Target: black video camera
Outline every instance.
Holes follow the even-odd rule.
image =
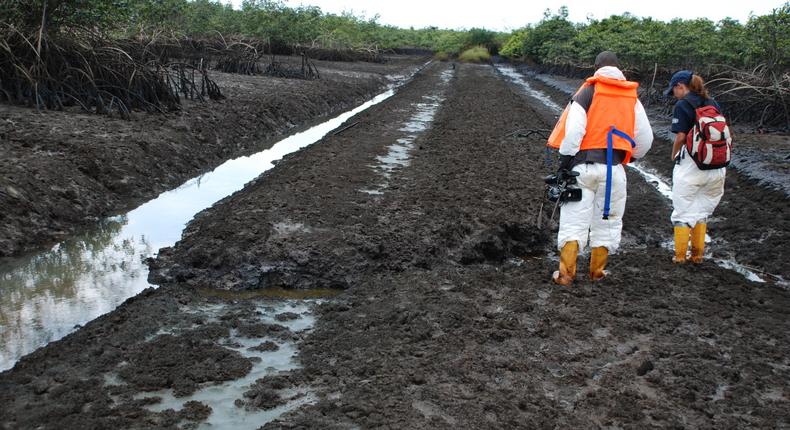
[[[544,181],[547,185],[546,190],[546,198],[552,202],[557,202],[580,201],[582,197],[582,190],[577,188],[569,188],[569,186],[577,183],[576,177],[580,176],[578,171],[562,171],[555,174],[544,177]]]

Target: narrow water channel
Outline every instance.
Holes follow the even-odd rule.
[[[314,127],[281,140],[269,149],[253,155],[228,161],[211,172],[192,179],[176,189],[166,192],[124,215],[103,220],[83,234],[71,238],[44,252],[0,262],[0,371],[11,368],[19,358],[50,342],[60,339],[95,318],[114,309],[124,301],[152,285],[147,282],[148,269],[143,261],[163,247],[172,246],[179,239],[185,226],[197,213],[230,194],[241,189],[248,182],[274,166],[274,161],[315,142],[354,115],[392,96],[395,89],[390,89],[358,107]]]
[[[416,139],[431,126],[437,112],[445,99],[445,94],[450,81],[455,74],[455,69],[446,69],[439,75],[440,81],[433,91],[422,95],[421,101],[413,105],[414,112],[398,130],[405,134],[387,147],[388,151],[386,155],[376,157],[378,163],[370,166],[383,177],[383,181],[371,187],[358,191],[373,195],[382,195],[389,186],[389,181],[394,172],[409,165],[411,158],[411,153],[414,148]]]

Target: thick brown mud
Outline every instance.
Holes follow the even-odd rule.
[[[501,142],[506,131],[518,127],[517,117],[497,121],[495,111],[490,118],[475,118],[463,115],[453,118],[439,116],[429,133],[416,139],[410,166],[392,171],[392,185],[379,194],[366,192],[387,178],[374,167],[388,152],[387,147],[405,136],[411,113],[424,95],[441,84],[437,65],[400,91],[396,97],[366,111],[353,121],[360,123],[348,131],[325,139],[320,144],[287,157],[279,167],[261,176],[257,182],[204,213],[188,227],[181,242],[172,249],[163,250],[153,267],[151,278],[156,283],[179,282],[229,289],[279,287],[302,288],[326,287],[345,288],[353,284],[354,275],[372,270],[398,271],[413,266],[427,268],[450,260],[462,263],[503,260],[511,255],[523,255],[538,251],[547,237],[531,225],[539,203],[541,185],[523,183],[529,168],[515,158],[504,164],[495,163],[485,154],[503,152]],[[443,148],[431,137],[436,130],[463,130],[465,137],[477,143],[467,151],[455,151],[456,144],[452,140]],[[517,158],[527,157],[526,148],[512,142],[522,153]],[[532,116],[530,107],[521,107],[523,117]],[[469,108],[459,106],[453,111],[464,112]],[[438,112],[447,110],[443,103]]]
[[[193,102],[185,100],[182,112],[166,115],[134,114],[131,120],[84,114],[78,111],[37,113],[26,108],[0,105],[0,257],[13,255],[61,240],[99,218],[120,213],[219,165],[222,161],[267,148],[278,137],[296,127],[309,125],[370,98],[388,84],[387,75],[404,74],[425,59],[399,57],[385,64],[319,62],[323,79],[312,81],[216,73],[212,74],[227,98],[220,101]]]
[[[32,353],[0,377],[0,426],[10,428],[177,428],[206,420],[206,405],[192,402],[179,411],[153,412],[143,406],[159,402],[150,392],[167,388],[186,396],[203,386],[236,378],[253,362],[228,346],[228,333],[260,338],[264,350],[286,341],[297,342],[302,368],[267,375],[238,397],[238,411],[268,410],[293,400],[293,391],[308,390],[313,399],[264,426],[270,428],[783,428],[790,426],[790,292],[777,286],[753,283],[708,261],[698,266],[674,266],[662,243],[669,239],[669,202],[639,175],[629,170],[629,193],[622,251],[610,259],[611,276],[596,284],[586,280],[586,255],[580,256],[579,279],[573,288],[559,288],[548,280],[556,265],[553,231],[536,227],[546,165],[542,138],[505,137],[520,128],[546,129],[552,125],[542,109],[489,66],[434,64],[422,71],[396,95],[347,121],[356,125],[289,156],[244,189],[198,215],[177,244],[152,262],[152,278],[164,286],[146,292],[60,341]],[[283,312],[274,322],[261,320],[264,292],[318,287],[342,289],[339,294],[315,305],[317,321],[311,332],[298,332],[276,327],[294,317]],[[438,106],[425,131],[409,125],[427,94]],[[388,166],[394,144],[408,135],[413,142]],[[207,309],[220,305],[222,314],[210,318]]]

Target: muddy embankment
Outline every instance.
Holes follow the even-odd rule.
[[[708,224],[712,242],[708,248],[713,258],[735,260],[769,281],[777,281],[772,275],[777,275],[786,281],[790,279],[790,263],[782,251],[790,245],[790,211],[787,206],[790,195],[790,136],[785,133],[777,132],[765,134],[753,132],[756,128],[749,124],[734,124],[735,140],[733,163],[728,169],[724,196]],[[656,137],[653,148],[640,164],[659,175],[671,187],[673,162],[669,155],[674,135],[669,132],[671,118],[664,107],[655,107],[648,110]],[[536,89],[546,92],[558,103],[564,106],[581,80],[532,73],[527,67],[518,68]],[[667,216],[665,228],[671,228]]]
[[[258,350],[297,345],[301,368],[270,372],[250,387],[236,390],[236,414],[273,410],[255,422],[268,428],[706,428],[781,428],[790,426],[790,292],[777,286],[753,283],[708,261],[699,266],[673,266],[666,248],[669,205],[637,172],[629,171],[629,198],[622,251],[610,259],[612,274],[599,284],[586,281],[586,256],[580,257],[579,280],[573,288],[559,288],[548,280],[556,265],[552,232],[535,227],[546,165],[541,137],[504,137],[518,128],[548,128],[552,123],[544,108],[489,66],[433,64],[391,98],[347,121],[356,125],[289,156],[255,182],[195,217],[179,243],[155,260],[151,277],[164,283],[158,290],[149,290],[69,336],[23,358],[13,369],[0,375],[0,426],[11,428],[176,428],[212,419],[205,402],[196,400],[178,408],[156,412],[153,407],[170,404],[162,388],[185,400],[207,385],[255,374],[255,366],[276,364],[248,357],[244,346],[259,338]],[[345,287],[337,297],[314,303],[315,325],[308,333],[284,326],[293,315],[274,316],[260,296],[277,287]]]
[[[285,132],[308,125],[366,100],[390,83],[388,75],[403,74],[425,60],[414,57],[394,57],[386,64],[317,62],[323,79],[311,81],[228,74],[216,72],[211,74],[220,86],[227,99],[202,102],[184,101],[182,112],[165,115],[135,114],[130,121],[75,111],[37,113],[31,109],[0,105],[0,242],[0,257],[13,255],[61,240],[99,218],[123,212],[216,166],[225,160],[264,149]],[[296,60],[279,58],[286,63]]]

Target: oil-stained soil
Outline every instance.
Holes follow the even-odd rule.
[[[216,166],[225,160],[267,148],[276,137],[296,127],[310,125],[334,113],[343,111],[369,98],[391,82],[385,76],[407,74],[408,70],[426,60],[413,57],[394,57],[386,64],[318,62],[322,79],[312,81],[216,73],[211,74],[227,98],[220,101],[194,102],[185,99],[182,112],[165,115],[138,113],[128,120],[85,114],[78,111],[37,113],[26,108],[0,105],[0,257],[9,256],[50,244],[93,222],[98,218],[123,212]],[[293,61],[283,56],[279,61]]]
[[[389,99],[348,120],[356,125],[285,158],[276,167],[195,218],[180,241],[153,261],[151,278],[163,287],[147,291],[67,337],[29,355],[0,377],[0,428],[173,428],[201,422],[208,415],[205,405],[192,403],[180,411],[150,412],[143,405],[159,401],[139,394],[168,387],[185,395],[204,385],[237,377],[248,367],[233,350],[220,350],[228,332],[261,337],[260,348],[272,348],[266,342],[297,341],[302,368],[265,377],[239,396],[238,410],[269,409],[289,401],[289,390],[309,387],[315,400],[270,422],[264,428],[702,428],[790,428],[790,291],[772,283],[758,284],[708,261],[698,265],[674,266],[663,243],[670,239],[669,202],[636,172],[628,170],[629,192],[622,251],[610,258],[610,276],[598,283],[587,281],[587,254],[580,257],[578,282],[571,288],[556,287],[549,279],[557,264],[554,231],[536,226],[543,188],[542,176],[551,171],[541,137],[505,137],[518,129],[546,129],[552,125],[539,106],[490,66],[432,64]],[[317,321],[312,331],[293,333],[275,327],[293,317],[282,313],[275,323],[259,321],[254,293],[278,287],[297,290],[329,286],[343,291],[315,307]],[[438,107],[424,131],[412,123],[427,95]],[[228,307],[224,317],[211,319],[185,310],[221,304]],[[762,253],[763,242],[738,241],[739,256]],[[413,135],[412,144],[398,147],[398,163],[390,163],[394,143]],[[787,201],[779,200],[767,210],[787,219]],[[747,201],[754,189],[734,188],[725,194]],[[728,235],[718,223],[710,235]],[[176,324],[183,329],[165,333],[161,329]],[[657,141],[655,159],[665,158]],[[747,225],[743,234],[761,234]]]

